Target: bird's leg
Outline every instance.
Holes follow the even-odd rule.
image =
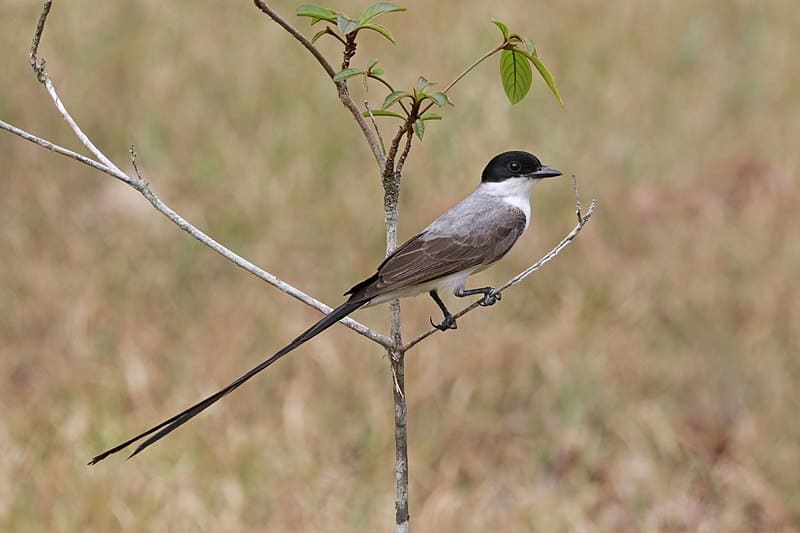
[[[437,291],[434,289],[429,292],[429,294],[443,313],[443,321],[439,324],[434,324],[431,318],[429,320],[432,326],[441,331],[445,331],[448,329],[457,329],[457,325],[455,320],[440,298]]]
[[[460,288],[454,291],[455,296],[460,297],[466,297],[478,294],[483,294],[484,298],[480,302],[480,306],[490,306],[501,300],[502,296],[500,293],[495,293],[493,287],[481,287],[483,288],[467,289]]]

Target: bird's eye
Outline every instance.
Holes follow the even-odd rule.
[[[522,166],[520,162],[516,161],[511,161],[508,165],[508,169],[513,173],[517,173],[521,171]]]

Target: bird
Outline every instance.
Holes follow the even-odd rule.
[[[379,265],[373,275],[358,283],[343,294],[349,298],[274,354],[220,390],[174,416],[91,459],[89,465],[95,464],[110,455],[146,438],[128,457],[135,456],[212,405],[281,358],[357,310],[401,298],[428,293],[442,312],[442,322],[430,324],[442,331],[458,328],[456,321],[439,296],[439,291],[449,290],[457,297],[481,295],[480,306],[491,306],[502,298],[492,287],[465,289],[465,283],[468,277],[485,269],[505,256],[529,226],[531,217],[530,195],[533,188],[542,179],[560,176],[560,171],[542,164],[538,157],[525,151],[507,151],[492,158],[483,170],[479,185],[469,196],[437,218],[432,223],[391,252]]]

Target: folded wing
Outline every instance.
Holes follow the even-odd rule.
[[[469,231],[444,235],[440,232],[426,230],[410,239],[400,246],[382,262],[373,276],[356,285],[344,294],[350,294],[352,299],[369,299],[379,295],[431,281],[475,267],[486,267],[503,257],[511,248],[525,229],[525,215],[518,209],[510,206],[502,211],[476,215],[475,220],[463,225]]]

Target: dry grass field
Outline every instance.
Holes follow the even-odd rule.
[[[562,110],[538,79],[529,98],[512,108],[504,98],[495,61],[482,66],[451,94],[455,103],[411,151],[401,198],[401,238],[407,237],[473,189],[488,158],[507,149],[527,149],[579,180],[584,196],[600,202],[594,220],[558,259],[507,294],[500,305],[464,317],[457,332],[437,335],[407,355],[412,529],[416,531],[791,531],[800,528],[800,189],[800,106],[797,3],[787,0],[546,2],[412,1],[407,12],[385,16],[399,46],[368,35],[354,63],[377,57],[397,86],[411,85],[420,73],[444,85],[499,39],[493,16],[530,35],[558,81],[567,106]],[[131,462],[117,456],[87,468],[89,457],[189,405],[245,371],[320,316],[248,275],[182,233],[124,184],[0,131],[0,531],[386,531],[394,526],[394,489],[391,378],[386,360],[376,346],[341,326],[333,328]],[[249,2],[98,2],[74,0],[53,7],[41,51],[64,101],[94,140],[124,168],[131,143],[154,190],[179,212],[226,245],[329,304],[339,303],[343,290],[373,271],[384,249],[381,191],[370,152],[315,61]],[[72,148],[79,147],[26,64],[39,1],[4,0],[0,5],[0,118]],[[575,224],[569,179],[548,181],[535,191],[533,229],[503,261],[476,280],[499,284],[545,252]],[[421,331],[438,311],[426,297],[403,303],[405,337]],[[382,306],[354,317],[386,332],[388,311]],[[290,20],[298,2],[273,2]],[[368,4],[342,0],[338,6],[354,14]],[[367,95],[377,107],[385,94],[375,85]],[[336,46],[323,40],[322,48],[335,60]]]

